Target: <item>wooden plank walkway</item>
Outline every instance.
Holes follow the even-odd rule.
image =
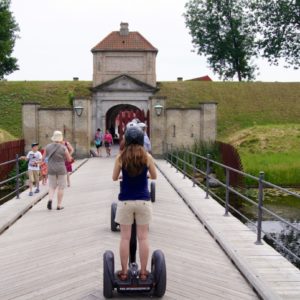
[[[65,209],[61,211],[46,209],[47,198],[43,199],[0,236],[0,299],[102,299],[102,256],[105,250],[110,249],[115,253],[116,269],[120,265],[118,255],[119,233],[110,231],[110,203],[117,198],[119,184],[111,179],[114,158],[92,158],[71,176],[71,187],[66,190],[64,200]],[[167,289],[164,299],[257,299],[257,295],[223,251],[163,176],[159,175],[156,185],[157,201],[154,205],[154,217],[150,228],[151,252],[156,249],[162,249],[166,257],[167,269]],[[116,293],[114,299],[129,298]],[[146,299],[140,296],[134,299]]]
[[[261,245],[255,245],[256,234],[230,214],[228,218],[224,216],[224,208],[210,197],[205,200],[205,192],[198,187],[192,187],[192,181],[189,179],[183,179],[183,175],[168,164],[162,160],[156,160],[157,166],[162,170],[164,175],[182,197],[205,226],[214,238],[222,247],[263,299],[292,299],[296,300],[300,299],[300,271],[280,254],[271,247],[265,243]]]

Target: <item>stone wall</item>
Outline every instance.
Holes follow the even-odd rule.
[[[216,103],[211,102],[209,103],[202,103],[199,108],[189,109],[171,108],[163,109],[162,115],[156,116],[154,105],[159,104],[165,107],[166,105],[166,99],[163,97],[158,98],[153,97],[151,100],[151,108],[150,112],[151,122],[151,139],[153,154],[159,157],[163,152],[163,143],[167,143],[177,147],[193,145],[196,140],[207,141],[215,141],[216,137]]]
[[[73,146],[75,151],[75,155],[77,158],[89,156],[91,137],[90,139],[91,121],[91,105],[89,99],[74,99],[74,106],[83,106],[83,111],[81,116],[77,116],[72,108],[60,108],[56,109],[50,108],[40,108],[39,103],[27,103],[22,105],[23,127],[23,135],[25,142],[25,151],[30,151],[32,142],[39,142],[40,146],[43,147],[49,143],[52,143],[51,138],[55,129],[63,132],[64,136]]]
[[[63,132],[65,138],[72,143],[73,141],[73,119],[72,121],[73,115],[73,109],[51,109],[39,108],[38,111],[39,120],[38,129],[38,141],[42,147],[46,145],[51,142],[51,138],[55,130],[59,130],[59,131]]]
[[[200,120],[201,116],[200,113],[200,109],[167,109],[166,114],[166,142],[175,146],[185,146],[192,145],[195,140],[199,140],[201,136],[200,124]]]
[[[39,136],[38,131],[38,125],[39,121],[38,112],[38,108],[41,106],[37,103],[27,103],[22,105],[22,126],[23,136],[25,143],[25,152],[29,151],[31,148],[31,144],[34,142],[39,142],[38,137]]]
[[[97,52],[93,53],[93,87],[97,86],[114,78],[122,74],[126,74],[133,77],[154,87],[156,86],[156,52],[144,52]]]

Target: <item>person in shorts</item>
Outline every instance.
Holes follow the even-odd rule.
[[[139,274],[140,280],[146,280],[150,272],[146,270],[149,254],[149,243],[148,236],[149,226],[152,216],[152,204],[150,199],[150,195],[148,187],[148,171],[152,180],[157,178],[156,170],[152,156],[145,151],[144,146],[144,135],[142,130],[138,126],[134,126],[127,129],[125,133],[125,148],[117,155],[114,167],[112,179],[117,182],[121,174],[122,180],[122,187],[119,196],[119,200],[117,206],[115,221],[120,224],[121,233],[120,250],[120,255],[122,270],[117,273],[121,280],[126,280],[128,276],[129,245],[130,241],[132,225],[135,219],[137,226],[137,236],[139,244],[139,252],[141,267]]]
[[[111,146],[113,142],[113,139],[111,134],[108,129],[107,131],[106,129],[106,132],[103,138],[104,139],[104,143],[107,155],[108,156],[112,155],[111,154]]]
[[[42,155],[40,151],[38,151],[38,143],[32,143],[31,148],[32,146],[32,150],[28,152],[27,156],[23,156],[19,158],[28,161],[28,171],[29,183],[29,187],[30,193],[29,191],[29,196],[33,196],[33,191],[32,193],[33,185],[35,182],[36,189],[34,193],[38,193],[40,192],[39,187],[40,165],[42,161]]]
[[[54,143],[49,144],[45,147],[45,151],[43,155],[43,160],[48,159],[48,171],[49,193],[49,200],[46,207],[50,210],[52,209],[52,201],[57,188],[57,210],[60,210],[64,208],[62,205],[63,196],[64,192],[64,188],[66,187],[66,180],[67,172],[65,164],[65,161],[71,162],[72,158],[67,148],[63,143],[63,136],[62,132],[58,131],[54,131],[53,135],[51,139]]]
[[[94,139],[95,146],[97,150],[97,156],[100,157],[102,156],[101,152],[102,142],[103,136],[101,132],[101,130],[102,129],[98,128],[95,134]]]

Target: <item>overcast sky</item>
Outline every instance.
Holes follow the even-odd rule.
[[[118,31],[121,22],[129,22],[129,31],[138,31],[159,50],[157,57],[157,81],[172,81],[180,77],[187,79],[208,75],[214,80],[219,80],[218,75],[213,73],[209,68],[205,58],[191,52],[193,48],[188,30],[185,26],[183,14],[185,10],[184,6],[187,0],[11,0],[11,9],[20,28],[19,37],[16,43],[13,55],[17,58],[20,69],[7,77],[8,80],[72,80],[73,77],[77,77],[81,80],[92,80],[92,57],[91,48],[113,31]],[[282,66],[278,67],[270,67],[266,61],[256,61],[260,69],[256,79],[260,81],[300,81],[300,70],[286,69]]]

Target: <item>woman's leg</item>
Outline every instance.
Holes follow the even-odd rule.
[[[141,267],[141,273],[145,274],[146,272],[147,265],[149,254],[149,241],[148,239],[149,225],[147,224],[143,225],[137,225],[137,236],[139,243],[139,251]]]
[[[57,192],[57,207],[60,208],[62,207],[62,203],[64,192],[64,188],[66,187],[66,183],[67,177],[66,175],[58,175],[57,178],[58,191]]]
[[[62,202],[64,193],[64,189],[63,189],[59,187],[58,189],[57,196],[57,207],[61,207]]]
[[[49,200],[52,201],[54,197],[55,190],[56,188],[51,187],[50,183],[49,185]]]
[[[68,171],[67,176],[67,186],[70,187],[70,174]]]
[[[121,234],[120,249],[120,257],[121,261],[122,273],[125,274],[127,273],[127,268],[129,256],[129,245],[131,234],[131,229],[132,225],[120,225]]]

